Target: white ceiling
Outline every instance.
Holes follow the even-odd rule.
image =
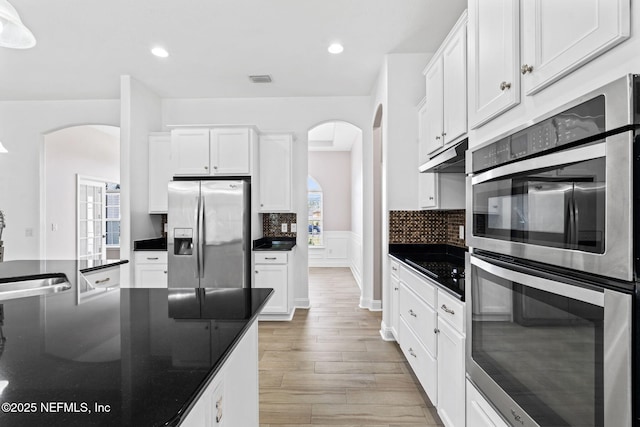
[[[359,128],[349,123],[343,122],[329,122],[317,126],[308,131],[308,147],[309,151],[350,151],[356,138],[362,138],[362,133]]]
[[[434,52],[466,6],[466,0],[113,0],[106,1],[86,0],[11,0],[25,24],[35,35],[38,45],[28,50],[0,49],[0,100],[119,98],[119,75],[128,74],[143,82],[162,97],[227,97],[369,95],[386,53]],[[165,59],[156,58],[148,52],[156,44],[164,45],[171,55]],[[252,74],[271,74],[272,84],[253,84],[247,77]],[[335,40],[344,44],[344,52],[338,56],[329,54],[326,47]]]

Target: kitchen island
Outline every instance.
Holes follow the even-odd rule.
[[[75,261],[10,261],[0,265],[0,282],[63,274],[72,286],[61,292],[0,301],[0,426],[103,426],[175,426],[258,425],[257,358],[257,316],[273,291],[269,289],[135,289],[106,288],[84,299],[84,273],[94,269]]]

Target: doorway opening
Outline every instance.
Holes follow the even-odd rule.
[[[45,259],[120,259],[119,245],[120,213],[120,129],[114,126],[100,125],[83,125],[64,128],[44,135],[44,140],[42,184],[43,210],[41,222],[44,228],[43,239],[43,253]]]
[[[319,124],[308,130],[308,178],[307,182],[308,218],[307,223],[309,264],[309,268],[336,267],[349,268],[360,287],[362,287],[363,233],[363,165],[362,130],[353,124],[343,121],[336,120]]]

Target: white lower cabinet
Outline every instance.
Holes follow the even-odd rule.
[[[168,266],[168,256],[166,251],[136,251],[134,255],[135,288],[167,288],[168,280],[167,270]]]
[[[390,257],[389,262],[389,284],[390,288],[389,292],[390,296],[389,319],[391,332],[396,341],[398,341],[399,317],[399,289],[400,283],[398,275],[399,269],[399,262]]]
[[[399,263],[399,301],[398,305],[399,319],[398,341],[402,351],[446,427],[465,427],[465,412],[460,410],[460,401],[465,395],[465,346],[464,323],[464,303],[455,298],[428,279],[402,263]]]
[[[285,251],[256,251],[254,254],[255,261],[253,286],[256,288],[272,288],[275,292],[260,314],[260,320],[291,320],[294,311],[293,302],[293,290],[290,285],[292,282],[292,267],[289,263],[289,257],[290,253]]]
[[[257,322],[254,322],[240,342],[179,425],[183,427],[232,427],[236,426],[259,427],[258,372],[258,333]]]
[[[466,405],[467,427],[509,427],[509,424],[506,423],[493,407],[489,404],[471,382],[467,380],[466,383]]]

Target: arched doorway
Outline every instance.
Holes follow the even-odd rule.
[[[362,130],[353,124],[339,120],[334,120],[317,124],[308,131],[308,175],[313,178],[316,184],[316,191],[308,185],[308,216],[307,221],[309,267],[349,267],[357,283],[362,289],[363,261],[363,143]],[[318,214],[318,196],[317,187],[322,189],[322,211]]]
[[[42,182],[41,183],[41,222],[43,229],[42,253],[45,259],[96,259],[119,258],[119,235],[120,215],[119,211],[120,153],[120,127],[105,125],[83,125],[63,128],[44,135]]]

